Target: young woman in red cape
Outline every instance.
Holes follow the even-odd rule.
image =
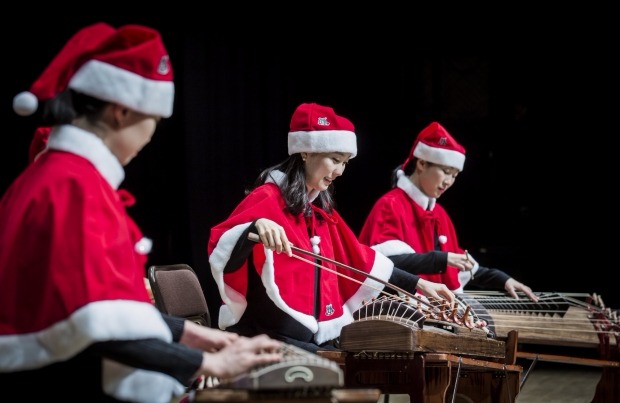
[[[116,191],[124,178],[124,168],[151,139],[160,120],[171,116],[174,94],[172,67],[159,31],[139,25],[126,25],[117,29],[105,23],[98,23],[84,28],[74,35],[27,92],[18,95],[14,100],[15,111],[22,115],[34,114],[40,101],[45,101],[44,124],[51,126],[45,152],[32,154],[32,161],[7,190],[0,203],[0,383],[33,400],[65,400],[78,393],[87,401],[159,402],[169,403],[201,376],[231,377],[246,372],[252,367],[281,359],[280,343],[263,335],[249,339],[232,333],[197,325],[191,321],[160,313],[151,302],[144,283],[145,258],[139,242],[141,234],[127,214],[124,196]]]

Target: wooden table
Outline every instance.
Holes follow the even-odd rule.
[[[276,395],[266,396],[258,392],[250,392],[246,390],[238,390],[211,388],[207,388],[198,391],[188,399],[191,402],[235,402],[288,403],[292,401],[307,403],[377,403],[381,394],[380,390],[364,388],[360,389],[335,389],[323,396],[310,396],[306,397],[302,396]]]

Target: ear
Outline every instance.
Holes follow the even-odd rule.
[[[122,128],[128,125],[128,120],[130,117],[130,110],[122,105],[116,104],[109,104],[112,110],[113,124],[116,129]]]
[[[301,152],[300,154],[302,158],[303,162],[304,160],[305,162],[308,157],[308,153],[306,152]]]

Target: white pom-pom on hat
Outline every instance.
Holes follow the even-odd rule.
[[[15,96],[13,100],[13,108],[16,113],[21,116],[29,116],[33,114],[37,110],[38,106],[38,100],[36,96],[32,93],[28,91],[23,91]]]
[[[445,244],[447,241],[447,237],[445,235],[441,235],[438,237],[438,241],[442,244]]]

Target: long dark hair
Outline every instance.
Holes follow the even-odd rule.
[[[286,159],[278,164],[263,170],[259,175],[252,189],[247,189],[246,194],[253,189],[266,183],[273,171],[280,171],[284,173],[284,179],[279,184],[284,199],[286,204],[286,210],[293,215],[303,214],[307,216],[311,215],[311,209],[309,203],[308,192],[306,186],[305,165],[300,153],[297,153],[290,156]],[[332,196],[333,188],[333,184],[325,191],[321,191],[312,203],[329,213],[331,213],[335,207],[335,202]]]
[[[407,164],[403,170],[402,164],[395,167],[392,172],[391,179],[391,184],[392,188],[398,187],[397,186],[399,176],[398,172],[402,170],[406,176],[410,176],[415,169],[417,163],[418,157],[413,157]]]

